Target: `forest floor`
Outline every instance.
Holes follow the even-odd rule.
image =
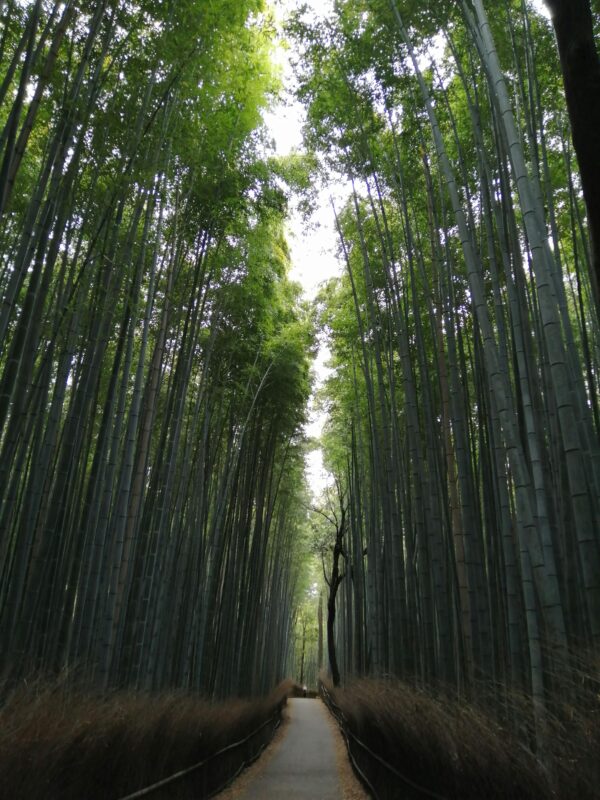
[[[219,800],[271,800],[284,798],[293,800],[364,800],[368,797],[352,771],[341,734],[321,700],[297,698],[288,700],[284,723],[261,758],[251,767],[227,790],[219,795]]]

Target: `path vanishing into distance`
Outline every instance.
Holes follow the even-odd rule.
[[[315,699],[296,698],[288,700],[284,728],[264,754],[231,788],[219,795],[219,800],[321,800],[362,800],[368,797],[355,777],[348,760],[342,738],[323,703]]]

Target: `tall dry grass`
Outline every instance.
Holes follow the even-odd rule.
[[[245,737],[280,710],[293,686],[291,682],[282,683],[269,697],[251,700],[236,700],[215,704],[192,694],[174,693],[159,695],[125,692],[103,696],[90,691],[75,690],[66,683],[37,683],[11,691],[0,711],[0,800],[116,800],[207,758],[228,745]],[[216,758],[206,767],[168,788],[152,794],[152,798],[201,798],[225,783],[272,735],[272,727],[268,726],[247,745]]]
[[[596,800],[600,797],[600,705],[598,693],[591,684],[582,692],[555,698],[547,717],[546,741],[543,761],[532,752],[530,703],[516,695],[504,696],[502,707],[483,701],[476,703],[451,698],[441,692],[424,691],[398,681],[359,680],[337,690],[327,687],[335,703],[343,712],[347,726],[354,735],[411,782],[450,800]],[[422,797],[354,743],[351,750],[382,800],[408,800],[412,797]]]

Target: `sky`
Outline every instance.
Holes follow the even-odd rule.
[[[334,254],[336,243],[334,219],[330,203],[330,194],[339,195],[341,188],[333,184],[319,193],[318,205],[309,224],[305,225],[297,213],[292,212],[288,225],[288,242],[290,247],[292,268],[290,274],[291,279],[300,283],[307,298],[314,298],[322,281],[341,274],[341,266]],[[288,91],[288,97],[265,116],[265,120],[275,144],[276,153],[286,155],[296,150],[302,150],[302,127],[305,117],[302,105],[291,99],[293,75],[287,52],[282,47],[278,52],[277,58],[283,70],[283,78]],[[308,483],[314,495],[318,496],[327,484],[328,478],[323,466],[323,453],[318,447],[308,455],[306,469]],[[319,439],[325,420],[325,415],[316,411],[313,396],[309,405],[309,422],[306,428],[307,435],[314,439]],[[326,365],[330,355],[326,347],[321,346],[314,365],[315,379],[315,390],[322,384],[329,371]],[[307,5],[312,9],[316,19],[326,15],[332,7],[332,0],[308,0]],[[293,0],[275,0],[274,5],[280,20],[299,4]]]
[[[336,240],[335,226],[330,197],[338,198],[348,194],[344,184],[334,182],[319,192],[318,205],[309,226],[304,225],[298,213],[292,212],[288,226],[288,234],[292,266],[290,277],[301,284],[307,298],[314,298],[321,282],[341,274],[342,266],[335,256]],[[276,154],[287,155],[295,150],[302,151],[302,127],[305,117],[302,105],[293,100],[291,95],[294,80],[288,52],[282,47],[277,50],[276,59],[281,66],[286,90],[282,101],[265,115],[265,120],[275,145]],[[318,496],[327,484],[328,477],[323,467],[322,451],[317,448],[308,455],[306,471],[307,479],[314,496]],[[309,407],[309,422],[306,428],[307,435],[316,439],[320,436],[325,420],[325,415],[317,411],[312,397]],[[327,362],[331,355],[325,346],[321,346],[314,367],[316,379],[315,390],[322,384],[328,373]],[[315,21],[327,15],[333,7],[333,0],[302,0],[313,11]],[[280,21],[299,4],[299,0],[272,0],[277,16]],[[548,18],[549,14],[542,0],[533,0],[534,7]]]
[[[329,200],[329,191],[336,191],[333,186],[320,193],[319,202],[309,229],[303,226],[298,215],[294,215],[290,222],[290,244],[292,251],[292,279],[301,283],[307,295],[311,297],[315,295],[319,283],[339,273],[339,267],[333,255],[334,240],[333,217]],[[288,55],[284,48],[279,48],[277,58],[283,69],[284,83],[288,91],[288,97],[264,117],[270,131],[278,154],[286,155],[293,151],[302,149],[302,127],[305,117],[304,111],[301,104],[290,97],[294,81]],[[333,4],[331,0],[310,0],[305,4],[312,8],[315,20],[328,14]],[[280,21],[299,4],[295,0],[274,0],[274,5]]]

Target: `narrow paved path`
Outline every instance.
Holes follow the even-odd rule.
[[[289,718],[283,736],[265,765],[239,796],[239,800],[338,800],[346,796],[338,770],[336,732],[327,716],[327,711],[318,699],[288,699]]]

